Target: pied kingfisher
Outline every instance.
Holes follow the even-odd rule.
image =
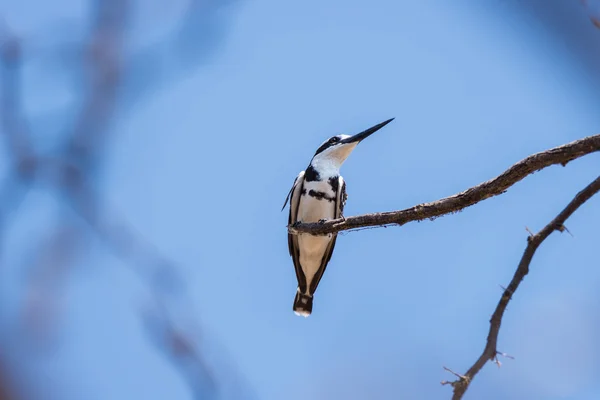
[[[288,224],[293,224],[299,222],[314,222],[342,218],[344,206],[347,198],[344,179],[339,174],[340,167],[358,143],[391,122],[392,118],[355,135],[335,135],[320,145],[306,170],[300,172],[287,196],[282,211],[289,199],[290,206]],[[334,250],[337,234],[331,234],[319,236],[308,234],[288,234],[289,252],[294,264],[298,285],[297,291],[293,305],[294,312],[298,315],[307,317],[311,314],[313,306],[313,296]]]

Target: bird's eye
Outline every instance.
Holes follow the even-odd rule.
[[[330,140],[330,143],[335,143],[339,141],[339,139],[336,135],[334,138],[333,136]]]

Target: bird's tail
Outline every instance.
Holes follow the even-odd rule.
[[[299,289],[298,289],[294,300],[293,309],[296,315],[300,316],[307,317],[312,313],[313,303],[313,298],[312,296],[301,293]]]

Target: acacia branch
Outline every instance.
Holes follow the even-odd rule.
[[[401,226],[409,222],[436,218],[446,214],[455,213],[486,199],[504,193],[507,189],[527,176],[551,165],[560,164],[564,166],[570,161],[594,152],[600,151],[600,133],[560,146],[534,154],[516,163],[503,173],[495,178],[468,189],[460,193],[433,202],[420,204],[407,209],[396,211],[367,214],[328,221],[323,223],[302,223],[287,227],[291,234],[308,233],[319,235],[366,227],[380,226],[392,224]]]
[[[444,384],[451,384],[453,387],[453,395],[452,400],[460,400],[463,396],[476,374],[481,370],[488,360],[495,361],[499,353],[497,350],[497,341],[503,315],[508,304],[522,281],[529,271],[529,267],[535,252],[540,245],[550,234],[556,230],[562,232],[566,229],[564,226],[565,221],[583,204],[598,192],[600,191],[600,176],[577,194],[573,199],[555,218],[536,234],[528,237],[528,243],[522,257],[510,283],[504,291],[490,320],[490,327],[485,348],[477,360],[464,375],[458,375],[459,379],[453,382],[441,382]]]

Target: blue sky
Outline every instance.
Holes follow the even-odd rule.
[[[353,134],[393,116],[396,120],[358,146],[342,168],[349,196],[345,215],[400,209],[456,193],[493,177],[527,155],[598,132],[598,78],[583,63],[573,42],[515,1],[447,2],[349,1],[311,2],[240,1],[212,11],[211,42],[192,30],[185,44],[211,47],[206,58],[191,68],[160,45],[162,35],[177,24],[186,3],[154,0],[134,19],[129,50],[159,49],[164,57],[160,72],[154,63],[136,62],[140,77],[155,77],[143,97],[123,90],[127,102],[114,125],[114,138],[100,184],[103,194],[135,227],[181,268],[197,315],[207,332],[209,353],[243,377],[246,392],[264,400],[450,398],[450,389],[438,383],[451,377],[441,366],[464,372],[482,351],[490,316],[525,247],[528,228],[537,232],[598,174],[598,154],[534,174],[505,193],[457,214],[427,222],[343,234],[315,297],[314,313],[309,319],[297,318],[291,310],[296,283],[286,238],[287,213],[279,211],[296,174],[306,166],[319,143],[337,133]],[[465,399],[597,399],[599,394],[600,276],[596,252],[600,197],[584,205],[566,224],[574,236],[554,234],[538,249],[529,274],[507,311],[499,338],[499,349],[514,356],[499,369],[490,363],[476,378]],[[66,281],[58,352],[27,369],[30,379],[63,399],[191,399],[185,382],[148,340],[139,316],[148,289],[112,254],[97,243]],[[31,40],[31,60],[26,71],[26,107],[42,146],[51,147],[65,116],[80,96],[59,67],[44,69],[42,54],[73,32],[86,32],[87,2],[70,0],[52,4],[29,1],[3,3],[0,10],[13,30]],[[43,229],[54,219],[57,204],[48,193],[37,189],[26,198],[8,256],[15,276],[31,230]],[[600,41],[600,32],[589,23],[585,10],[573,3],[569,21],[579,21],[578,29]],[[17,289],[4,281],[6,302]]]

